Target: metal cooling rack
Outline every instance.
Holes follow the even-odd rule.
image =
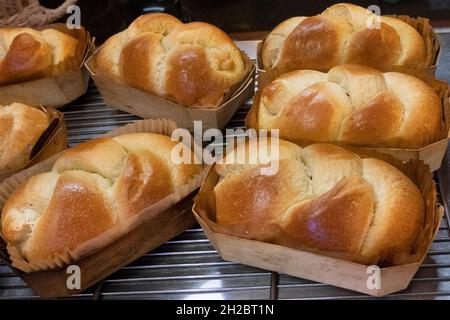
[[[187,231],[115,273],[82,294],[77,295],[69,299],[300,299],[370,299],[370,297],[347,290],[302,279],[295,278],[235,263],[223,261],[219,256],[200,228],[196,228]],[[441,225],[438,234],[426,259],[408,288],[400,292],[384,298],[390,299],[450,299],[450,234],[448,209]],[[66,118],[70,147],[140,118],[111,108],[104,104],[94,84],[90,83],[88,92],[76,101],[63,109]],[[0,262],[0,299],[38,299],[31,289],[4,264]],[[450,153],[437,177],[444,197],[450,205]],[[251,100],[238,110],[228,125],[229,128],[245,128],[244,119],[251,105]],[[446,50],[442,56],[438,77],[445,79],[450,81],[450,50]],[[255,41],[238,43],[251,57],[255,56]],[[440,35],[445,45],[450,45],[450,33]]]

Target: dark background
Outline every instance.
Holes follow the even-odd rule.
[[[308,16],[318,14],[330,5],[344,1],[312,0],[282,0],[276,1],[260,0],[114,0],[79,0],[78,3],[82,10],[82,24],[94,34],[101,41],[111,35],[123,29],[135,18],[144,12],[167,12],[177,16],[185,21],[195,20],[209,22],[238,38],[255,37],[254,32],[269,31],[277,24],[291,16],[302,15]],[[403,14],[411,16],[429,17],[435,27],[450,27],[450,0],[360,0],[358,1],[347,1],[366,7],[373,5],[380,6],[382,14]],[[61,3],[61,0],[40,0],[43,4],[49,7],[54,7]]]

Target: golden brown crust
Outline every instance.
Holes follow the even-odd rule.
[[[398,170],[384,162],[377,159],[364,159],[362,167],[364,179],[371,185],[374,192],[376,213],[373,218],[368,232],[361,249],[361,254],[370,256],[372,251],[379,252],[382,259],[398,252],[408,252],[414,245],[418,235],[424,224],[424,202],[421,194],[417,187]]]
[[[100,178],[85,172],[68,171],[61,174],[57,182],[53,192],[52,197],[44,214],[41,215],[37,221],[30,239],[31,244],[27,246],[24,254],[28,260],[43,259],[63,253],[66,248],[74,248],[79,244],[84,242],[104,232],[113,226],[115,218],[111,209],[111,205],[105,194],[100,191],[101,185]]]
[[[168,35],[171,31],[178,27],[182,25],[182,22],[175,17],[168,14],[162,13],[155,13],[143,15],[139,17],[133,21],[129,28],[134,34],[145,32],[150,32],[158,34],[162,36]]]
[[[210,66],[204,50],[197,48],[179,50],[172,55],[169,61],[170,67],[167,73],[167,94],[173,97],[175,101],[179,101],[181,104],[189,106],[198,105],[213,105],[222,99],[229,88],[230,84],[222,81],[215,76],[214,71]]]
[[[348,63],[369,65],[383,71],[391,71],[396,66],[403,66],[417,69],[427,66],[425,44],[424,39],[413,27],[398,19],[387,17],[380,17],[379,20],[369,11],[361,7],[346,3],[340,3],[330,7],[321,14],[313,17],[297,17],[289,19],[277,26],[269,35],[264,42],[261,53],[263,69],[271,69],[275,68],[281,72],[285,72],[302,69],[311,69],[323,71],[327,71],[335,65]]]
[[[140,134],[142,133],[134,133],[130,134],[122,135],[113,138],[113,140],[117,142],[129,153],[133,153],[148,152],[157,155],[165,164],[171,173],[175,185],[182,185],[188,183],[188,181],[193,175],[198,174],[200,160],[192,153],[192,164],[177,165],[172,160],[172,150],[178,145],[178,141],[173,141],[168,137],[152,133]],[[148,142],[150,138],[151,143]]]
[[[308,70],[296,71],[283,75],[264,88],[259,99],[255,99],[255,113],[254,118],[258,127],[264,129],[279,129],[281,138],[296,142],[337,142],[361,146],[404,148],[417,149],[435,142],[440,138],[440,130],[442,122],[442,108],[440,99],[432,87],[412,76],[394,72],[382,73],[369,67],[357,65],[339,65],[331,69],[327,74]]]
[[[111,139],[105,138],[100,138],[82,143],[75,148],[68,149],[60,156],[53,166],[54,170],[60,173],[70,170],[82,170],[95,173],[111,181],[115,180],[120,175],[127,156],[127,152],[122,146]]]
[[[113,80],[122,82],[189,107],[215,108],[219,106],[222,99],[232,86],[241,79],[245,71],[245,65],[242,55],[231,39],[221,30],[209,24],[198,22],[184,24],[170,15],[158,13],[144,15],[135,20],[127,30],[115,35],[106,41],[96,57],[96,69],[100,74]]]
[[[337,64],[339,60],[339,53],[343,50],[341,47],[344,42],[344,35],[336,26],[333,22],[318,16],[304,19],[289,35],[286,39],[282,52],[282,68],[283,72],[301,69],[305,69],[326,70]],[[320,43],[316,40],[320,38]]]
[[[329,191],[309,201],[305,201],[294,206],[287,212],[282,222],[283,234],[280,238],[280,244],[295,248],[296,246],[314,248],[327,251],[342,252],[355,255],[359,254],[360,249],[371,222],[374,202],[371,186],[362,178],[355,175],[341,180]]]
[[[279,170],[273,176],[260,173],[261,165],[236,164],[232,166],[217,165],[215,169],[221,178],[214,189],[216,204],[216,219],[217,223],[236,236],[298,248],[340,255],[354,261],[373,264],[387,262],[396,254],[411,253],[418,235],[423,225],[424,213],[424,202],[419,190],[409,178],[392,166],[380,160],[374,159],[362,159],[355,154],[335,145],[321,144],[311,145],[303,149],[293,144],[281,142],[283,151],[280,155]]]
[[[114,188],[114,196],[119,206],[124,205],[124,208],[118,211],[127,214],[119,218],[124,219],[130,216],[137,214],[147,207],[162,199],[174,191],[174,184],[169,169],[163,161],[148,151],[139,153],[134,153],[129,155],[125,166],[123,170],[122,174],[116,182]]]
[[[52,58],[50,48],[46,43],[41,42],[30,34],[22,33],[15,37],[1,63],[0,84],[11,82],[17,82],[39,78],[44,76],[47,69],[52,64]]]
[[[346,49],[347,57],[344,63],[359,64],[370,66],[382,70],[389,70],[393,66],[398,65],[397,61],[399,60],[402,49],[401,46],[400,37],[394,29],[385,23],[381,23],[381,29],[364,29],[355,33],[352,38],[351,42]]]
[[[120,58],[121,73],[128,84],[137,88],[148,91],[154,94],[160,94],[160,89],[153,79],[151,75],[157,72],[157,67],[155,63],[158,56],[154,54],[163,49],[158,50],[160,46],[160,38],[151,33],[145,33],[130,41],[123,49]]]
[[[84,143],[63,153],[56,161],[51,171],[34,176],[19,187],[6,202],[1,217],[2,234],[8,243],[18,249],[25,260],[31,263],[38,261],[46,261],[72,250],[114,228],[124,228],[129,218],[139,215],[142,211],[175,192],[201,173],[202,165],[174,164],[171,160],[172,147],[178,143],[171,141],[170,137],[157,134],[142,133],[119,135],[114,138],[102,138]]]
[[[286,160],[281,160],[280,163],[281,168],[278,174],[266,176],[260,174],[260,167],[256,167],[235,175],[231,175],[215,187],[216,200],[216,218],[218,223],[234,233],[245,237],[262,241],[271,241],[277,237],[277,232],[276,221],[295,201],[299,194],[307,192],[308,186],[301,183],[306,177],[304,172],[292,166]]]
[[[403,116],[403,106],[399,100],[394,96],[390,95],[386,90],[377,95],[362,108],[351,114],[346,120],[342,130],[342,136],[344,140],[349,140],[356,144],[367,144],[382,145],[384,141],[392,145],[397,141],[392,141],[400,127]]]
[[[15,103],[5,106],[0,106],[0,172],[21,168],[27,164],[30,160],[30,153],[39,138],[49,125],[49,117],[42,111],[33,107],[19,103]]]
[[[0,85],[4,85],[37,79],[51,75],[52,67],[69,58],[74,56],[76,52],[77,40],[69,35],[54,29],[46,29],[39,31],[27,28],[2,28],[0,31],[0,45],[3,47],[0,50]]]
[[[347,108],[338,102],[343,99],[346,99],[343,92],[339,92],[340,87],[336,89],[337,85],[332,83],[318,82],[308,87],[288,102],[284,108],[279,113],[277,121],[284,130],[281,133],[284,138],[287,130],[299,136],[304,136],[313,141],[329,141],[329,137],[336,136],[338,133],[342,119],[348,112]]]

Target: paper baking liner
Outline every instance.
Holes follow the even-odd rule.
[[[407,23],[417,30],[424,40],[425,44],[426,56],[424,62],[424,66],[419,66],[416,68],[401,66],[394,66],[388,70],[384,70],[382,72],[393,71],[411,74],[419,78],[428,83],[432,83],[436,72],[440,57],[441,49],[440,40],[432,28],[428,19],[419,17],[415,18],[404,15],[388,15],[386,16],[399,19]],[[277,69],[265,69],[262,64],[261,53],[265,39],[257,44],[257,67],[259,88],[262,88],[267,85],[283,73],[287,73]]]
[[[415,160],[422,160],[430,167],[431,171],[435,171],[439,169],[446,152],[450,135],[450,104],[449,87],[447,82],[440,80],[434,80],[432,86],[440,98],[442,109],[442,120],[437,138],[433,143],[418,149],[385,148],[381,147],[373,147],[351,146],[363,150],[371,150],[389,154],[402,161]],[[261,87],[255,95],[252,106],[246,118],[246,128],[260,129],[258,125],[258,112],[262,90]],[[303,140],[295,141],[288,140],[303,147],[315,143],[330,143],[346,147],[350,145],[340,141],[328,141],[324,142]]]
[[[49,118],[49,127],[45,130],[37,141],[32,151],[34,155],[30,154],[31,158],[27,164],[20,168],[9,170],[4,172],[0,172],[0,182],[13,175],[25,169],[58,153],[67,148],[67,133],[64,119],[64,115],[53,108],[49,107],[38,106],[38,108],[47,114]],[[52,123],[57,118],[57,123],[53,128],[51,127]]]
[[[361,157],[373,157],[387,162],[396,167],[411,179],[418,187],[424,199],[425,207],[425,217],[423,227],[419,235],[412,253],[397,253],[390,257],[392,266],[388,267],[384,266],[380,269],[382,288],[372,289],[366,287],[367,271],[367,265],[350,261],[363,260],[361,257],[333,252],[320,251],[313,249],[284,247],[280,245],[245,239],[245,235],[232,233],[215,222],[215,199],[214,188],[219,180],[219,176],[215,171],[214,166],[210,168],[209,172],[194,202],[193,210],[197,220],[205,231],[208,237],[223,259],[320,282],[326,283],[376,296],[380,296],[406,288],[425,257],[439,228],[444,211],[442,206],[436,204],[436,190],[430,170],[420,161],[413,160],[405,164],[391,156],[368,150],[356,150]]]
[[[203,179],[204,173],[192,177],[188,183],[182,186],[178,187],[178,190],[143,210],[142,212],[126,219],[109,230],[96,237],[89,240],[72,250],[67,249],[61,254],[56,255],[48,259],[29,262],[25,260],[17,249],[11,244],[7,242],[7,248],[13,266],[25,272],[32,272],[41,270],[52,269],[64,266],[83,257],[94,253],[127,233],[178,202],[199,187]],[[34,175],[51,170],[54,163],[60,155],[57,155],[52,158],[38,164],[4,181],[0,186],[0,208],[2,208],[12,192],[18,188],[20,184],[24,182]],[[140,120],[106,134],[105,137],[112,137],[124,134],[141,132],[156,133],[170,136],[170,135],[177,127],[174,121],[162,119],[163,120]]]

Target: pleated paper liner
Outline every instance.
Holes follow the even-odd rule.
[[[106,104],[123,111],[137,115],[144,118],[170,118],[176,121],[180,128],[186,128],[192,131],[194,128],[193,120],[202,121],[203,130],[211,128],[223,129],[240,106],[253,97],[254,92],[255,74],[255,67],[251,62],[247,55],[242,51],[242,55],[245,61],[246,70],[241,79],[234,84],[221,100],[219,104],[216,108],[205,108],[201,106],[186,107],[162,97],[157,96],[145,91],[130,86],[119,81],[107,78],[97,72],[95,61],[98,51],[100,47],[85,63],[102,97]]]
[[[55,109],[50,107],[46,108],[41,106],[36,106],[47,114],[50,120],[47,129],[42,134],[31,150],[29,162],[24,167],[9,170],[5,172],[0,172],[0,182],[11,176],[44,160],[58,153],[67,148],[67,132],[64,120],[64,115]]]
[[[46,73],[51,75],[47,77],[18,83],[13,83],[0,87],[0,103],[6,104],[10,104],[14,102],[20,102],[32,105],[42,105],[54,107],[60,107],[69,103],[85,93],[87,89],[89,78],[89,74],[83,65],[89,54],[95,47],[94,43],[95,41],[83,27],[79,29],[70,30],[63,24],[53,24],[44,28],[52,28],[75,37],[78,41],[74,56],[63,61],[56,65],[49,67]]]
[[[357,150],[360,156],[378,158],[392,164],[408,176],[418,187],[425,200],[425,218],[423,227],[412,253],[398,253],[390,257],[392,265],[388,266],[378,266],[381,287],[367,285],[373,272],[368,272],[370,266],[342,259],[362,260],[362,257],[345,255],[334,252],[322,252],[312,249],[289,248],[274,244],[245,239],[245,235],[234,234],[215,222],[215,200],[214,189],[220,178],[212,166],[194,202],[193,210],[196,218],[204,230],[208,237],[223,259],[293,276],[336,286],[375,296],[383,296],[406,288],[423,261],[439,228],[444,211],[443,207],[436,203],[436,190],[432,175],[427,166],[421,161],[414,160],[407,163],[403,163],[388,155],[372,151],[361,152]]]
[[[435,171],[439,169],[446,152],[450,135],[450,105],[449,88],[448,83],[440,80],[435,80],[433,86],[434,89],[441,99],[443,121],[441,125],[438,137],[433,143],[418,149],[385,148],[379,147],[353,147],[363,150],[371,150],[389,154],[402,161],[415,160],[422,160],[430,167],[431,171]],[[258,126],[258,111],[262,89],[259,89],[255,96],[252,106],[246,118],[246,127],[256,129],[265,129]],[[301,140],[299,141],[291,141],[303,147],[315,143],[330,143],[345,146],[349,146],[346,143],[338,141],[329,141],[325,142]],[[282,139],[282,134],[280,131],[280,136]]]
[[[382,70],[385,72],[392,71],[410,74],[423,80],[428,83],[432,83],[436,72],[440,57],[441,49],[440,51],[441,45],[439,38],[430,25],[429,19],[418,17],[419,18],[414,18],[404,15],[391,15],[391,17],[399,19],[407,23],[417,30],[424,40],[425,43],[426,55],[423,66],[418,66],[414,68],[403,66],[395,66],[389,70]],[[258,84],[260,89],[267,85],[279,76],[285,72],[276,68],[272,69],[265,69],[263,66],[261,57],[264,40],[257,43],[257,62]]]
[[[199,187],[206,172],[195,176],[186,184],[180,187],[176,191],[132,217],[95,238],[89,240],[73,249],[68,248],[61,254],[56,255],[50,259],[29,262],[25,260],[17,249],[11,244],[7,244],[7,253],[2,251],[2,255],[8,257],[7,261],[16,273],[37,293],[43,297],[51,297],[68,296],[81,291],[99,281],[175,236],[196,224],[190,209],[192,204],[192,192]],[[5,180],[0,186],[0,210],[17,187],[31,177],[40,173],[50,171],[59,154],[55,156]],[[145,132],[169,135],[178,127],[173,120],[157,120],[140,120],[112,131],[104,136],[111,137],[128,133]],[[66,268],[71,263],[77,265],[81,271],[81,289],[69,290],[66,284],[67,278],[71,275],[66,273]]]

